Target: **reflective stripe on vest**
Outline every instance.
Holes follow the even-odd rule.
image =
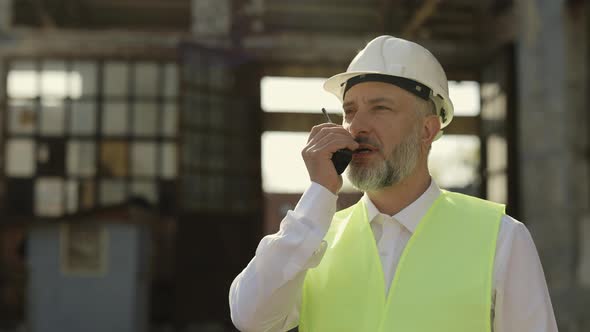
[[[358,332],[386,331],[415,332],[491,332],[491,308],[493,269],[497,237],[504,206],[465,195],[443,191],[420,222],[404,249],[387,297],[385,293],[385,282],[377,247],[368,219],[366,207],[361,201],[349,208],[336,213],[325,239],[329,244],[320,264],[307,272],[304,284],[299,330],[309,332],[353,331]]]

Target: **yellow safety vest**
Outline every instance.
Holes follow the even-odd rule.
[[[341,332],[348,331],[361,332],[384,331],[409,332],[491,332],[491,308],[493,269],[497,237],[504,206],[469,196],[443,191],[420,222],[402,254],[387,298],[385,294],[385,282],[379,255],[367,215],[367,211],[362,201],[349,208],[336,213],[325,239],[329,244],[320,264],[307,272],[304,284],[299,330],[306,332]]]

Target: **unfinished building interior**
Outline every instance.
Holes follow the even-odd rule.
[[[286,209],[297,202],[297,193],[265,193],[262,186],[261,135],[270,132],[308,132],[312,126],[324,121],[321,113],[298,113],[297,109],[267,113],[261,106],[261,81],[264,77],[325,78],[344,70],[357,51],[376,35],[389,34],[416,41],[430,50],[441,62],[452,82],[477,82],[479,103],[477,113],[457,116],[444,135],[473,138],[478,145],[472,182],[454,189],[506,204],[508,213],[527,225],[533,236],[543,264],[560,330],[567,332],[590,331],[590,179],[588,134],[590,122],[587,112],[589,89],[590,2],[582,0],[176,0],[0,0],[0,284],[0,331],[232,331],[227,295],[230,283],[253,256],[260,237],[276,229]],[[344,194],[341,204],[351,204],[356,194]]]

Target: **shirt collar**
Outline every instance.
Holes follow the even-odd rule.
[[[398,221],[408,229],[412,233],[414,232],[418,224],[430,207],[442,192],[433,179],[426,191],[417,199],[392,217]],[[380,212],[371,201],[366,192],[361,199],[367,208],[367,211],[369,222],[375,220],[377,216],[381,214]]]

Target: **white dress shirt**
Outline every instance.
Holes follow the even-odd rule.
[[[232,321],[240,331],[286,331],[298,325],[303,281],[307,270],[318,265],[327,247],[324,237],[336,211],[337,196],[319,184],[313,182],[303,195],[293,211],[289,211],[282,222],[278,233],[266,236],[260,242],[255,256],[244,270],[236,277],[231,286],[229,296]],[[502,218],[497,242],[494,269],[492,309],[493,332],[557,332],[557,327],[542,267],[532,238],[524,225],[505,214]],[[391,216],[380,213],[366,194],[362,198],[368,210],[368,215],[378,248],[388,292],[401,255],[409,239],[426,212],[442,192],[432,180],[431,185],[418,199],[395,215]]]

